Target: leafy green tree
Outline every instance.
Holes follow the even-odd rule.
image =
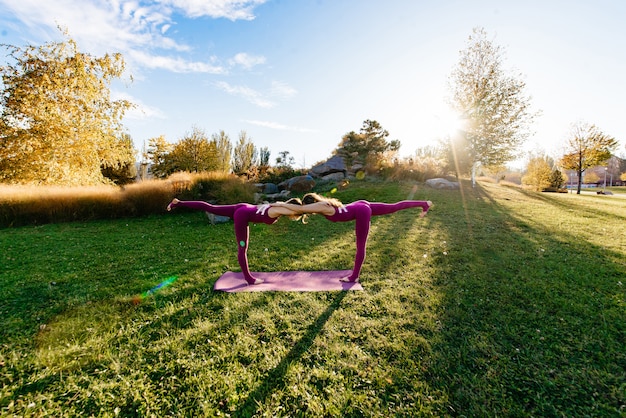
[[[259,166],[262,167],[268,167],[271,153],[268,147],[262,147],[259,152]]]
[[[557,189],[557,190],[561,188],[565,183],[565,178],[560,170],[555,168],[552,172],[550,178],[550,187]]]
[[[270,170],[269,162],[271,153],[268,147],[262,147],[259,151],[258,167],[256,167],[256,175],[253,176],[259,179],[263,179],[267,178],[267,175]]]
[[[453,70],[450,79],[452,96],[449,103],[465,120],[465,127],[461,138],[449,146],[455,146],[448,156],[457,156],[460,161],[467,162],[468,166],[455,165],[464,174],[471,171],[473,185],[475,178],[478,165],[490,166],[503,164],[514,159],[519,147],[526,139],[530,133],[528,128],[535,116],[530,111],[530,99],[524,95],[525,84],[520,77],[507,74],[503,68],[503,53],[500,47],[488,40],[485,30],[481,28],[475,28],[469,38],[467,48],[460,53],[460,61]]]
[[[12,183],[61,184],[67,185],[96,184],[106,182],[100,167],[112,167],[124,164],[134,157],[134,152],[122,138],[123,128],[121,121],[125,111],[133,105],[125,100],[110,100],[110,83],[123,75],[124,61],[121,54],[107,54],[99,58],[80,52],[75,42],[69,36],[65,41],[47,43],[41,46],[28,46],[22,47],[3,45],[8,51],[12,62],[1,66],[2,90],[0,97],[0,181]]]
[[[216,153],[215,170],[225,172],[230,172],[231,168],[232,144],[228,135],[222,130],[218,133],[212,135],[211,141],[215,146]]]
[[[384,159],[385,153],[389,151],[397,151],[400,147],[400,141],[396,140],[388,141],[389,132],[383,128],[376,120],[365,120],[359,133],[352,131],[344,135],[335,153],[341,156],[349,168],[356,162],[362,163],[371,170],[377,170]]]
[[[256,164],[257,156],[257,150],[245,131],[240,131],[238,142],[235,147],[233,154],[233,173],[240,174],[246,173]]]
[[[289,151],[281,151],[276,159],[276,163],[277,167],[282,168],[288,169],[292,168],[292,167],[295,162],[295,160],[293,156],[291,156]]]
[[[617,147],[618,143],[616,139],[602,132],[597,126],[582,122],[572,123],[570,135],[567,141],[565,154],[560,161],[560,166],[567,170],[575,170],[577,174],[578,180],[577,195],[581,192],[582,175],[588,168],[603,164],[611,157],[613,150]]]
[[[204,131],[198,127],[194,127],[191,133],[186,134],[179,142],[174,145],[172,150],[166,157],[166,164],[169,170],[168,174],[179,171],[199,172],[206,171],[216,171],[220,166],[218,159],[217,149],[215,141],[210,141]]]
[[[149,139],[149,145],[146,152],[146,156],[150,164],[150,170],[153,175],[158,178],[164,178],[174,170],[167,165],[171,162],[168,157],[168,156],[174,146],[167,142],[164,136],[162,134],[161,136]]]

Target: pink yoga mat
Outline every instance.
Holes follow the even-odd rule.
[[[346,277],[351,273],[351,270],[341,270],[339,271],[300,271],[278,272],[256,272],[251,274],[265,281],[263,283],[255,285],[248,285],[241,272],[226,272],[217,280],[214,286],[214,290],[228,292],[280,291],[332,291],[363,290],[361,283],[348,283],[340,282],[339,278]]]

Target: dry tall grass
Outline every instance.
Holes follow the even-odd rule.
[[[244,201],[249,202],[253,201],[254,187],[235,176],[222,173],[178,173],[165,180],[153,180],[140,182],[122,187],[110,186],[63,187],[57,186],[30,186],[0,185],[0,227],[6,227],[82,220],[105,219],[140,216],[162,213],[169,202],[174,197],[212,201],[223,204]]]

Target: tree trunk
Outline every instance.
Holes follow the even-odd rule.
[[[472,163],[471,176],[472,187],[475,187],[476,183],[476,174],[478,163],[476,162]]]

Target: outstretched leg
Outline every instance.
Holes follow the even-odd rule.
[[[167,207],[168,212],[169,211],[174,208],[179,207],[184,207],[192,209],[197,210],[208,212],[216,215],[229,217],[233,218],[235,211],[240,208],[243,204],[225,205],[213,205],[209,203],[202,201],[181,201],[175,198]]]
[[[407,200],[394,203],[388,203],[370,202],[369,205],[371,209],[372,216],[376,216],[389,214],[394,213],[398,211],[411,208],[420,207],[423,209],[421,216],[424,216],[432,205],[432,201],[426,201]]]
[[[343,282],[355,282],[359,279],[360,272],[366,256],[366,246],[369,232],[371,215],[372,215],[372,211],[367,203],[355,207],[351,210],[355,213],[355,224],[356,246],[355,262],[353,270],[350,276],[339,280]]]

